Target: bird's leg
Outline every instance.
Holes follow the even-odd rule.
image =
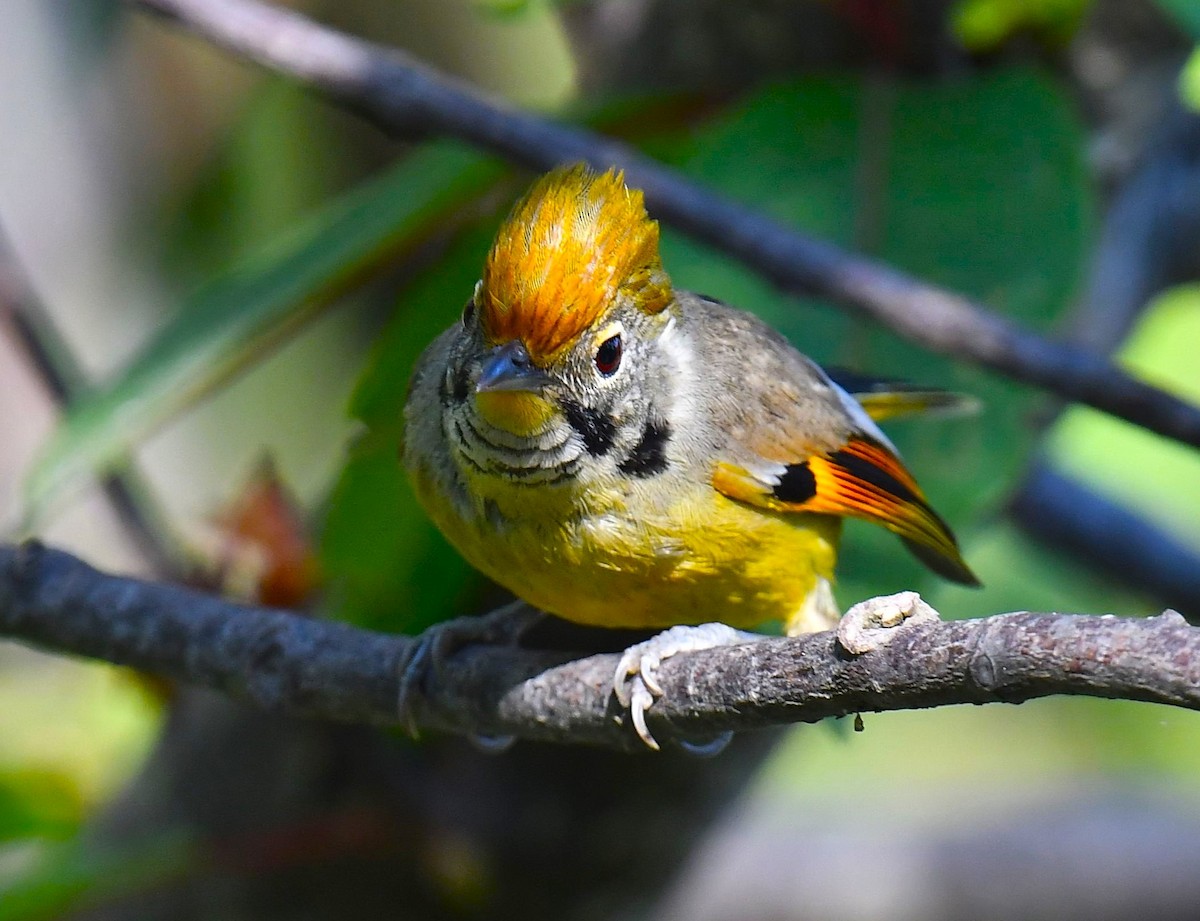
[[[397,709],[400,721],[415,738],[418,734],[414,709],[415,698],[424,691],[424,685],[431,673],[436,676],[447,658],[462,647],[475,644],[496,645],[515,645],[525,633],[546,615],[521,600],[517,600],[482,616],[465,616],[433,625],[417,637],[410,653],[398,664],[399,682]],[[495,750],[503,746],[491,738],[479,736],[475,739],[484,749]]]
[[[814,586],[795,613],[788,618],[784,626],[784,633],[790,637],[831,630],[837,627],[841,613],[833,593],[832,584],[828,578],[818,577]]]
[[[898,628],[940,622],[940,617],[936,610],[923,601],[917,592],[907,591],[891,595],[870,598],[853,606],[842,619],[837,628],[838,643],[847,651],[855,655],[861,655],[885,645],[895,637]]]
[[[740,631],[721,623],[709,623],[696,626],[675,626],[624,651],[614,673],[613,691],[623,709],[628,709],[637,734],[650,749],[659,750],[659,745],[647,728],[644,714],[664,692],[657,679],[657,670],[664,660],[679,653],[751,643],[765,639],[764,635]],[[681,744],[687,750],[700,755],[716,754],[727,742],[733,733],[724,733],[712,742],[702,745]]]

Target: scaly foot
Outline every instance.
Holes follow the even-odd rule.
[[[515,645],[524,633],[546,615],[519,599],[482,616],[461,617],[431,626],[419,636],[410,653],[397,667],[400,674],[397,707],[400,720],[414,738],[418,735],[413,702],[431,673],[436,676],[448,656],[465,646],[475,644],[498,645]],[[483,748],[499,750],[506,746],[507,737],[480,737],[476,738]]]
[[[628,709],[637,734],[650,749],[659,750],[660,746],[646,727],[645,713],[664,692],[657,678],[657,670],[664,660],[679,653],[756,642],[764,639],[764,635],[740,631],[721,623],[709,623],[696,626],[676,626],[627,649],[622,656],[614,673],[613,691],[622,708]],[[696,754],[714,754],[725,746],[731,732],[704,746],[683,745]]]

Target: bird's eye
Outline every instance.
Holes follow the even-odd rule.
[[[475,300],[473,297],[468,300],[463,310],[461,321],[464,327],[468,326],[474,318],[476,309],[475,304]]]
[[[620,365],[623,349],[621,337],[619,334],[606,339],[598,348],[595,357],[595,365],[600,374],[607,377],[615,373]]]

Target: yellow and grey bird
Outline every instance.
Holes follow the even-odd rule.
[[[742,640],[739,629],[782,620],[788,635],[831,627],[840,615],[831,589],[843,516],[866,519],[893,531],[925,565],[952,581],[977,585],[952,535],[872,418],[924,409],[938,397],[895,390],[866,394],[861,403],[760,319],[712,299],[673,287],[660,261],[658,224],[647,216],[641,192],[626,187],[621,174],[578,165],[553,171],[536,182],[502,225],[460,320],[432,343],[419,360],[407,402],[404,460],[420,501],[438,527],[471,564],[539,610],[588,626],[652,629],[705,624],[699,631],[675,629],[629,650],[618,669],[614,688],[649,745],[643,714],[657,691],[651,667],[677,651]]]

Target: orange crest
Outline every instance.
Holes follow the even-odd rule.
[[[555,169],[537,181],[513,209],[496,238],[486,260],[477,305],[485,333],[492,343],[521,339],[535,363],[544,364],[565,349],[604,314],[619,293],[626,294],[645,312],[656,313],[665,308],[671,296],[670,282],[662,268],[658,250],[658,224],[647,216],[641,191],[626,188],[622,174],[610,170],[598,175],[582,164]]]

